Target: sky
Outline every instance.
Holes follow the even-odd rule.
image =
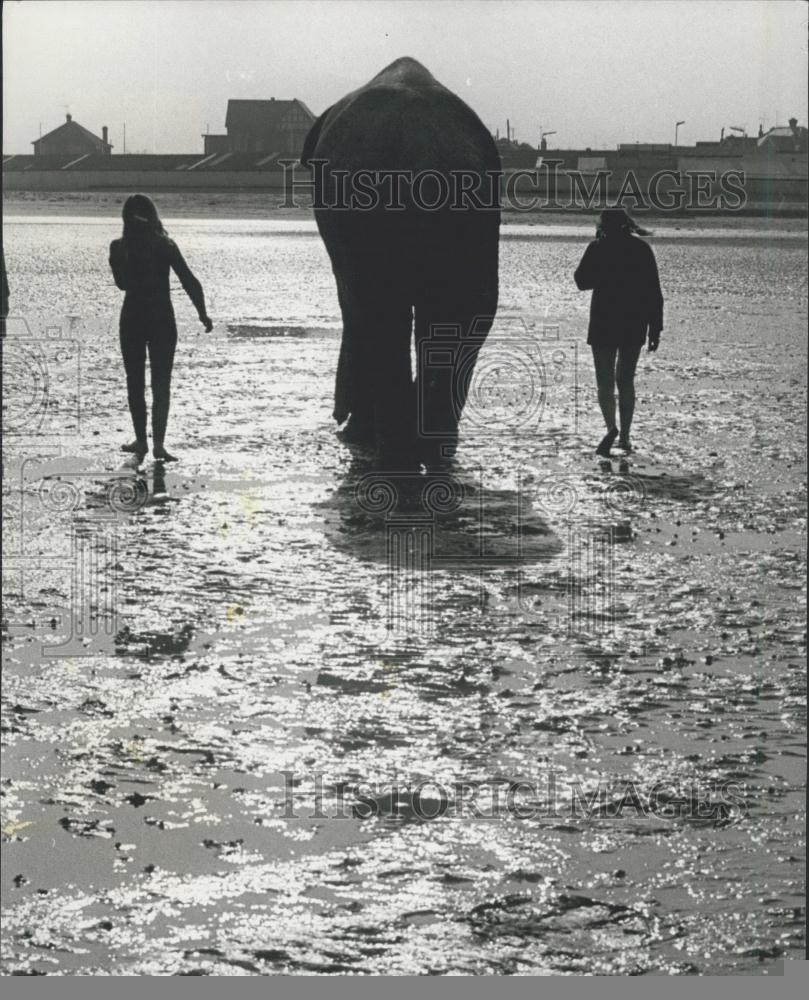
[[[63,123],[66,113],[98,135],[106,124],[116,153],[122,152],[124,122],[127,152],[201,152],[203,132],[223,132],[227,98],[300,98],[316,115],[401,55],[413,56],[475,109],[486,125],[504,135],[508,117],[516,140],[538,144],[540,131],[557,133],[548,137],[549,148],[613,148],[620,142],[674,142],[675,121],[680,120],[679,143],[718,139],[721,127],[741,126],[756,134],[759,125],[785,124],[792,115],[807,124],[807,4],[796,0],[398,0],[77,0],[8,0],[3,5],[3,153],[32,153],[31,141]]]

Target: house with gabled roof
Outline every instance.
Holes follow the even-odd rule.
[[[73,120],[71,114],[67,113],[65,122],[47,134],[32,142],[35,156],[64,155],[80,156],[93,153],[110,154],[113,147],[108,141],[108,126],[102,126],[102,137],[98,136]]]
[[[303,102],[297,99],[281,100],[272,98],[263,100],[241,99],[232,99],[228,101],[225,124],[226,134],[204,134],[204,149],[206,154],[233,152],[276,154],[295,157],[301,153],[306,136],[315,120],[315,116]]]

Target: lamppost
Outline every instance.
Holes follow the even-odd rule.
[[[678,134],[679,126],[686,123],[685,120],[680,120],[675,123],[675,139],[674,146],[677,147],[678,143]]]
[[[547,131],[541,132],[540,141],[540,149],[543,150],[547,147],[545,140],[547,136],[556,134],[555,130]]]

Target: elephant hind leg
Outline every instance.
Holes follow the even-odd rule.
[[[467,304],[459,305],[450,301],[438,299],[417,304],[415,331],[417,364],[418,436],[420,453],[427,466],[441,464],[454,456],[458,444],[460,419],[466,404],[478,354],[491,324],[486,319],[470,311]]]
[[[370,302],[363,315],[361,336],[362,352],[370,384],[369,389],[377,454],[386,467],[406,472],[416,467],[414,446],[416,423],[416,403],[411,364],[411,346],[413,323],[412,307],[406,301],[394,300]]]

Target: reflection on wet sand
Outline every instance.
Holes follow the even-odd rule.
[[[805,723],[805,290],[805,244],[661,239],[655,246],[672,305],[670,334],[640,378],[633,454],[602,469],[591,454],[599,432],[589,369],[548,397],[540,429],[484,438],[485,427],[465,426],[457,465],[442,476],[385,485],[334,436],[331,415],[339,320],[328,262],[313,235],[188,220],[176,223],[202,274],[221,274],[214,333],[198,340],[182,312],[169,436],[179,463],[118,469],[127,420],[116,337],[86,320],[65,329],[65,344],[81,347],[81,412],[72,409],[67,361],[48,387],[63,412],[39,414],[36,435],[7,435],[4,459],[4,627],[3,972],[24,975],[338,975],[769,974],[803,950]],[[30,342],[52,327],[36,310],[88,306],[114,316],[114,297],[81,270],[54,292],[78,246],[91,260],[105,231],[103,221],[8,227]],[[571,303],[570,277],[581,243],[534,235],[502,242],[503,307],[560,323],[561,335],[582,344],[585,314]],[[13,420],[43,395],[6,380]],[[253,267],[258,256],[276,265],[272,297]]]

